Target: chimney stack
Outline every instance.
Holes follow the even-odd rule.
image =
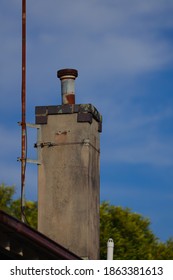
[[[40,124],[40,131],[36,146],[39,148],[39,156],[41,163],[38,167],[38,230],[66,248],[83,258],[88,259],[99,259],[99,220],[100,198],[100,133],[102,129],[102,117],[94,106],[90,104],[75,104],[75,99],[74,82],[79,73],[74,69],[65,69],[57,71],[57,75],[61,82],[62,105],[38,106],[35,111],[36,115],[36,124]]]

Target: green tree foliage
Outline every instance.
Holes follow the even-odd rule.
[[[161,241],[158,245],[155,257],[155,259],[160,260],[173,260],[173,239],[172,238],[168,239],[165,243],[161,243]]]
[[[11,204],[13,201],[13,196],[15,192],[15,187],[13,186],[6,186],[5,184],[1,184],[0,187],[0,209],[6,211],[8,213],[10,213],[11,209],[10,211]]]
[[[20,220],[21,218],[21,206],[20,199],[16,199],[15,201],[13,198],[14,193],[15,195],[15,187],[13,186],[6,186],[5,184],[1,184],[0,187],[0,209]],[[27,224],[34,228],[38,227],[37,226],[37,202],[30,201],[26,201],[25,206],[25,219]]]
[[[139,214],[132,212],[131,209],[113,206],[106,202],[103,202],[100,207],[100,255],[103,260],[107,258],[107,242],[110,237],[114,240],[114,260],[161,260],[173,260],[173,239],[169,239],[168,241],[164,243],[159,240],[153,233],[150,228],[150,220],[146,218]],[[13,197],[15,193],[15,186],[7,186],[1,183],[0,188],[0,209],[5,211],[9,214],[19,219],[21,218],[20,209],[20,199],[13,200]],[[26,222],[32,227],[37,229],[37,202],[30,201],[26,201],[25,208],[25,212]]]
[[[37,227],[37,202],[30,201],[26,201],[25,203],[25,207],[24,214],[26,223],[30,226],[36,229]],[[10,206],[10,214],[15,217],[19,219],[20,221],[21,217],[21,204],[20,199],[17,199],[12,202]]]
[[[171,238],[165,243],[160,242],[158,238],[153,234],[150,228],[150,223],[149,219],[145,218],[139,214],[131,212],[131,210],[127,208],[118,207],[110,205],[106,202],[103,202],[100,207],[100,235],[101,259],[107,259],[107,250],[106,245],[109,238],[112,238],[114,241],[114,259],[119,260],[119,259],[126,260],[144,260],[173,259],[173,241]]]

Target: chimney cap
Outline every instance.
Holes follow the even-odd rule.
[[[57,72],[57,77],[61,79],[61,77],[68,76],[74,76],[75,78],[78,77],[78,71],[76,69],[72,69],[66,68],[67,69],[62,69],[58,71]]]

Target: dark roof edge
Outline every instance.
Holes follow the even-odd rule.
[[[11,216],[5,212],[1,210],[0,211],[0,223],[1,223],[16,231],[19,235],[20,234],[26,238],[35,242],[36,244],[50,252],[58,255],[63,258],[61,259],[74,260],[82,260],[81,258],[68,250],[59,244],[55,242],[36,230],[33,229],[27,225],[15,218]]]

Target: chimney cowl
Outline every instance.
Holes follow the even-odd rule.
[[[66,68],[67,69],[62,69],[57,71],[57,77],[61,79],[65,78],[67,76],[74,76],[74,80],[77,76],[78,78],[78,71],[76,69],[72,69]]]
[[[57,72],[57,77],[60,79],[61,83],[61,88],[62,104],[75,104],[75,88],[74,81],[78,76],[78,72],[76,69],[72,69],[66,68],[68,69],[62,69],[58,71]]]

